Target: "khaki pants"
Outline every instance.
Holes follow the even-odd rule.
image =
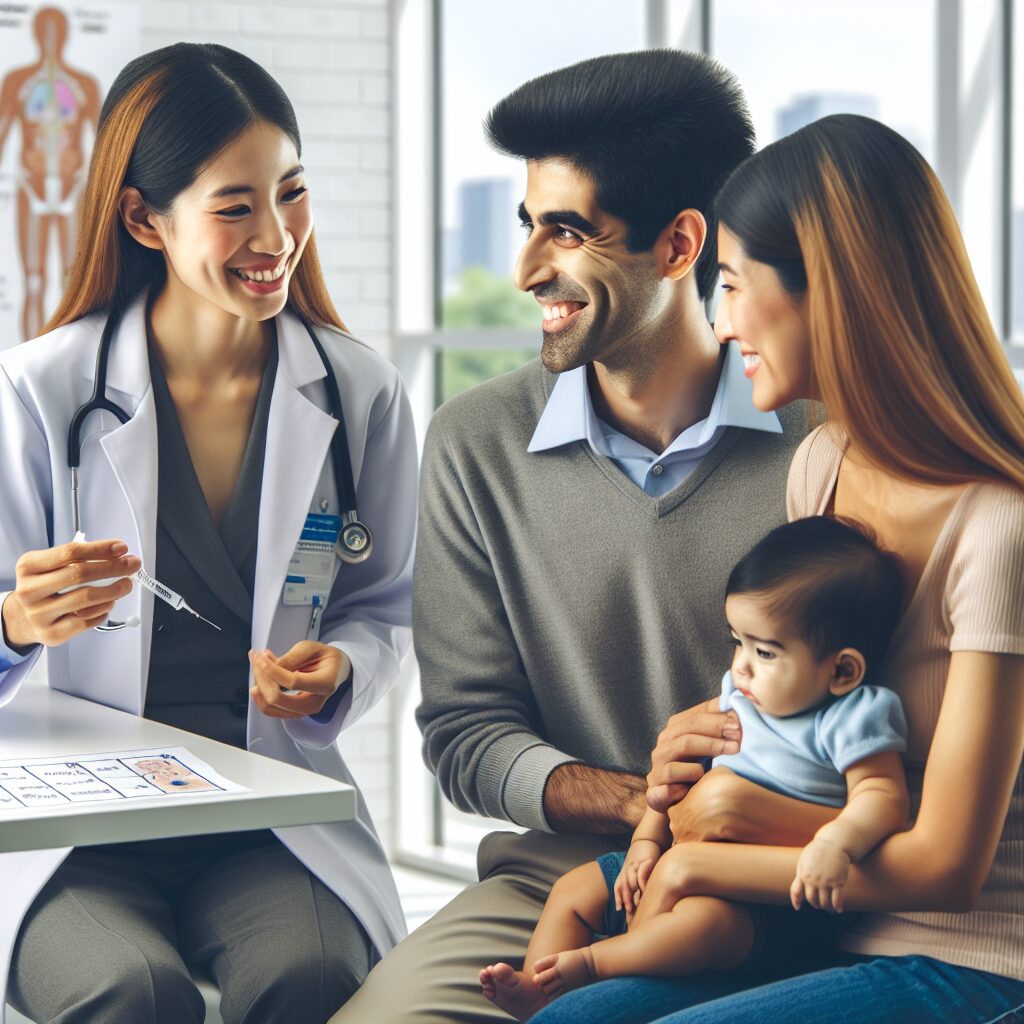
[[[373,969],[362,986],[332,1018],[329,1024],[509,1024],[511,1018],[488,1002],[481,992],[478,976],[482,967],[500,960],[521,968],[526,948],[553,882],[569,870],[604,853],[625,848],[629,837],[555,835],[538,832],[523,833],[497,832],[484,837],[478,853],[479,883],[464,891],[404,941]]]

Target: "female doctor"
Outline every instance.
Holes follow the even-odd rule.
[[[319,270],[294,111],[282,90],[258,64],[222,46],[179,44],[144,55],[121,71],[104,105],[81,212],[80,239],[66,294],[44,337],[0,355],[0,445],[4,468],[0,500],[0,705],[12,699],[45,645],[51,687],[206,735],[354,784],[334,743],[393,683],[409,639],[411,558],[414,538],[416,459],[411,414],[395,369],[343,331]],[[219,985],[225,1022],[321,1022],[331,1015],[404,932],[403,915],[380,842],[361,798],[351,823],[0,856],[0,992],[34,1021],[201,1022],[204,1004],[185,965],[205,966]],[[345,428],[359,518],[373,531],[372,553],[362,561],[310,566],[310,587],[285,586],[301,537],[336,527],[347,510],[330,445]],[[108,324],[109,355],[101,397],[110,403],[81,422],[77,501],[69,486],[69,426],[93,393],[101,335]],[[181,596],[197,617],[168,605],[128,578],[141,568]]]

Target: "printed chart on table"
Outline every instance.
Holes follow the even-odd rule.
[[[0,815],[28,808],[44,808],[83,803],[122,801],[143,798],[158,798],[249,791],[245,788],[227,779],[183,747],[107,752],[32,759],[0,760]]]

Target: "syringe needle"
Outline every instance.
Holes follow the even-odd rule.
[[[220,627],[204,617],[197,612],[185,603],[183,603],[183,608],[202,621],[206,623],[218,631],[222,631]]]

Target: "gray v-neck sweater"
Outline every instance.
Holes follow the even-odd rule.
[[[661,498],[646,496],[614,464],[581,441],[532,455],[526,450],[555,380],[537,361],[452,399],[432,419],[424,450],[414,588],[414,639],[424,695],[416,716],[424,735],[424,756],[449,800],[462,809],[550,831],[541,803],[547,778],[557,766],[571,761],[646,775],[657,735],[671,714],[717,695],[732,652],[724,614],[724,586],[732,566],[761,536],[785,520],[785,487],[791,455],[807,432],[805,407],[797,405],[781,410],[782,435],[731,427],[682,484]]]

